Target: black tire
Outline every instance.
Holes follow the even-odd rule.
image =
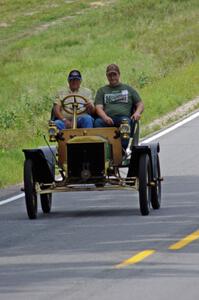
[[[140,156],[139,163],[139,195],[140,211],[142,215],[148,215],[150,210],[151,194],[151,188],[148,184],[151,180],[151,163],[148,155],[147,154],[143,154]]]
[[[159,157],[157,154],[157,179],[155,187],[152,187],[151,190],[151,204],[154,210],[155,209],[159,209],[161,204],[161,184],[160,177],[161,179],[160,164]]]
[[[35,183],[33,171],[33,161],[30,159],[26,159],[24,163],[24,182],[25,200],[28,217],[31,219],[36,219],[37,217],[37,194],[35,188]]]
[[[50,213],[52,204],[52,193],[48,193],[46,194],[41,194],[40,197],[41,202],[41,206],[43,213]]]

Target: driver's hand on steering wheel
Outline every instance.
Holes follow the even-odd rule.
[[[85,103],[86,111],[90,114],[95,114],[95,106],[92,101],[89,101],[89,100]]]
[[[89,102],[85,103],[86,110],[91,111],[94,109],[94,103],[93,105],[92,101],[87,101]]]

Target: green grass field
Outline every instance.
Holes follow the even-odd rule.
[[[73,68],[81,69],[83,76],[83,85],[91,88],[94,95],[98,87],[106,83],[105,68],[108,63],[116,63],[120,66],[122,75],[121,80],[137,88],[145,103],[145,112],[142,119],[143,126],[171,111],[199,94],[199,27],[198,23],[199,15],[199,5],[197,0],[123,0],[101,1],[81,0],[83,1],[51,0],[0,0],[1,11],[0,16],[0,80],[1,84],[0,105],[0,187],[22,181],[23,163],[23,154],[21,149],[25,147],[33,147],[44,144],[42,136],[47,132],[47,125],[54,95],[59,88],[65,85],[68,72]]]

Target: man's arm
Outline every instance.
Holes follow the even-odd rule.
[[[61,112],[61,106],[58,104],[54,104],[53,111],[54,109],[54,114],[57,119],[61,120],[65,123],[66,127],[67,128],[71,128],[72,126],[72,125],[71,121],[66,119]]]
[[[104,108],[103,101],[104,97],[104,93],[103,88],[100,88],[97,92],[95,99],[96,107],[96,113],[107,125],[112,126],[114,125],[114,123],[112,119],[113,118],[111,118],[105,113]]]
[[[64,117],[61,112],[61,108],[59,104],[54,104],[54,107],[53,108],[55,117],[60,120],[64,119]]]
[[[137,121],[141,118],[141,115],[144,110],[144,105],[143,101],[138,101],[140,102],[136,103],[136,109],[132,116],[131,115],[131,119],[133,119]]]
[[[86,107],[87,113],[92,114],[94,115],[96,111],[95,107],[92,101],[90,100],[86,103]]]
[[[103,109],[103,105],[99,104],[97,105],[96,106],[96,113],[99,117],[103,119],[106,124],[112,126],[110,125],[114,125],[114,123],[112,119],[105,113]]]
[[[90,89],[86,88],[81,88],[78,93],[80,96],[84,97],[89,101],[85,103],[86,111],[88,114],[93,115],[95,114],[95,107],[93,99],[92,91]]]

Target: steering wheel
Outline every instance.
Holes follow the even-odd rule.
[[[75,110],[77,115],[84,113],[86,110],[86,105],[89,101],[86,97],[76,94],[70,94],[63,98],[62,102],[62,106],[64,110],[65,111],[70,114],[73,115],[74,113]]]

